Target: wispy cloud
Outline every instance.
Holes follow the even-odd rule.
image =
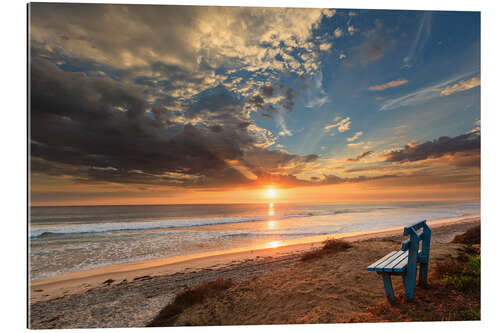
[[[356,140],[362,135],[363,135],[363,132],[361,131],[357,132],[352,137],[348,138],[347,139],[348,142],[352,142]]]
[[[404,61],[403,68],[407,68],[411,67],[415,57],[423,50],[430,36],[431,28],[431,22],[432,14],[429,12],[425,12],[422,17],[413,43],[407,56],[402,60]]]
[[[365,142],[356,142],[354,143],[350,143],[346,145],[349,147],[357,147],[361,146],[365,144]]]
[[[281,130],[279,133],[280,136],[292,136],[292,132],[288,129],[284,118],[281,112],[281,111],[277,113],[276,121]]]
[[[396,87],[407,83],[409,82],[405,79],[396,79],[398,80],[391,81],[383,84],[371,86],[368,89],[368,90],[373,91],[378,91],[385,90],[389,88]]]
[[[448,86],[454,86],[461,82],[457,82],[467,77],[471,77],[472,73],[466,73],[453,78],[413,92],[403,96],[387,100],[380,106],[379,111],[382,111],[394,109],[405,106],[410,106],[418,104],[438,97],[443,96],[442,91],[446,90]],[[466,89],[473,88],[471,87]],[[470,86],[470,82],[468,85]],[[463,85],[459,85],[460,87]]]
[[[317,108],[322,106],[328,102],[328,96],[324,90],[322,84],[323,76],[322,71],[318,71],[318,72],[313,78],[311,84],[315,89],[308,90],[306,94],[307,102],[306,106],[309,108]]]
[[[337,128],[338,131],[342,133],[350,129],[351,122],[350,117],[346,117],[346,118],[340,120],[340,117],[336,117],[334,120],[335,122],[324,127],[324,130],[327,131],[331,130],[333,128]]]
[[[480,76],[476,76],[468,80],[464,80],[452,85],[448,86],[442,90],[440,94],[443,95],[449,95],[453,94],[457,92],[463,91],[476,87],[480,85]]]

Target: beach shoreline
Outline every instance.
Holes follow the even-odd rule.
[[[215,251],[176,257],[155,259],[104,266],[94,269],[63,274],[35,280],[29,281],[29,300],[30,304],[85,292],[101,286],[107,281],[111,284],[117,281],[133,281],[145,276],[150,277],[198,272],[206,270],[213,270],[222,269],[242,263],[261,258],[267,258],[267,260],[278,260],[285,258],[294,258],[307,251],[319,247],[324,240],[330,238],[343,239],[350,242],[394,236],[402,236],[402,227],[395,227],[386,229],[317,236],[260,244],[256,246],[240,248],[222,251]],[[467,224],[479,220],[479,215],[467,217],[436,220],[427,222],[431,228],[461,224]],[[453,238],[454,233],[449,233],[447,242]]]

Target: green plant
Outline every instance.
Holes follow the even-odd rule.
[[[478,288],[480,285],[480,256],[468,256],[468,260],[464,267],[460,269],[454,268],[447,271],[448,272],[443,272],[441,283],[445,286],[450,286],[455,289],[463,291],[472,289],[473,288]]]

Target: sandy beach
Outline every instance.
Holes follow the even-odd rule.
[[[334,261],[327,257],[312,264],[299,261],[304,252],[319,247],[328,236],[314,237],[253,247],[194,255],[107,266],[91,270],[67,274],[31,281],[30,286],[30,328],[143,327],[183,289],[220,278],[232,279],[236,283],[234,297],[241,293],[251,294],[259,299],[263,306],[278,306],[274,303],[292,293],[297,296],[295,305],[289,309],[284,309],[282,316],[265,316],[273,311],[264,311],[254,304],[240,305],[245,313],[229,318],[220,318],[221,323],[232,324],[311,322],[338,322],[355,312],[384,300],[382,283],[375,274],[366,271],[365,267],[391,250],[398,249],[402,236],[402,227],[382,230],[335,235],[353,244],[353,248],[336,256]],[[460,219],[429,221],[432,232],[431,267],[442,258],[453,255],[460,246],[456,244],[449,244],[453,237],[480,223],[479,216]],[[179,318],[179,323],[186,322],[203,325],[208,312],[201,307]],[[244,286],[257,278],[262,289],[243,292]],[[333,307],[337,310],[335,319],[324,311]],[[402,289],[399,279],[395,283],[395,289]]]

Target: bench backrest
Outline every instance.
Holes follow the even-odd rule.
[[[409,250],[409,257],[412,257],[412,254],[415,253],[418,261],[424,261],[428,260],[430,249],[430,245],[431,231],[427,224],[425,220],[409,225],[404,228],[404,236],[410,236],[410,238],[402,242],[402,250],[404,251]],[[419,245],[422,241],[422,248],[419,254]]]

